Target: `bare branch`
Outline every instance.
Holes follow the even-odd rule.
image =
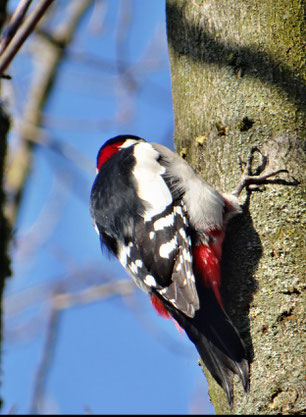
[[[77,305],[90,303],[108,297],[116,295],[125,295],[129,294],[135,290],[135,284],[130,280],[125,280],[123,281],[116,281],[100,285],[92,286],[77,293],[56,293],[52,296],[51,303],[51,307],[46,332],[45,342],[34,380],[34,386],[30,410],[30,414],[38,414],[41,410],[42,404],[43,402],[47,375],[51,365],[56,344],[56,339],[58,335],[58,325],[60,317],[60,311],[71,307]]]
[[[16,36],[11,43],[11,47],[7,48],[5,53],[2,56],[0,60],[0,75],[2,74],[11,62],[25,41],[32,32],[37,24],[44,14],[48,8],[53,2],[55,0],[41,0],[31,14]]]
[[[65,22],[65,25],[61,24],[54,30],[52,38],[61,39],[61,47],[51,43],[45,42],[41,48],[37,48],[36,53],[39,54],[39,59],[44,53],[44,59],[39,61],[39,67],[36,76],[30,91],[23,117],[24,121],[20,128],[21,143],[14,155],[14,158],[8,170],[7,180],[7,184],[12,197],[6,208],[6,215],[10,223],[13,225],[15,221],[25,182],[26,182],[32,161],[32,154],[34,146],[27,138],[31,137],[31,142],[36,142],[36,137],[30,136],[34,133],[32,128],[29,135],[28,127],[32,125],[39,125],[41,118],[41,113],[44,105],[47,99],[52,85],[57,75],[59,65],[63,58],[67,45],[69,45],[77,27],[88,8],[92,4],[93,0],[76,0],[70,4],[70,13]]]
[[[113,281],[105,284],[97,285],[92,286],[76,293],[59,293],[54,296],[54,305],[56,309],[60,310],[70,308],[77,305],[86,304],[106,298],[119,295],[124,296],[130,294],[134,292],[136,288],[134,282],[129,279],[127,280]]]
[[[30,410],[30,414],[34,415],[39,413],[42,405],[45,388],[46,380],[46,374],[47,374],[51,364],[56,343],[57,331],[59,319],[59,313],[57,309],[52,305],[50,313],[46,336],[44,346],[34,380],[34,388],[31,403]]]
[[[109,281],[110,277],[105,273],[101,277],[100,268],[90,265],[82,268],[79,266],[61,278],[54,278],[52,282],[48,282],[22,291],[8,297],[5,304],[7,320],[12,321],[19,317],[22,317],[26,311],[30,311],[33,307],[37,308],[40,305],[45,305],[50,298],[54,299],[53,306],[59,310],[66,309],[80,305],[88,304],[108,298],[117,296],[124,297],[131,294],[135,291],[136,287],[132,280],[128,279],[122,280],[115,280]],[[36,316],[30,319],[32,325],[34,320],[42,318]],[[98,278],[99,284],[95,283]],[[84,283],[86,283],[86,287],[84,289]]]
[[[1,56],[7,47],[9,45],[18,29],[21,25],[23,21],[28,9],[32,2],[32,0],[21,0],[16,9],[7,27],[4,29],[3,34],[0,40],[0,56]]]

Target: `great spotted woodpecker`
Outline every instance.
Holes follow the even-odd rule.
[[[233,398],[232,378],[235,373],[239,376],[245,391],[249,390],[249,366],[243,342],[225,311],[220,292],[220,262],[222,251],[222,245],[228,220],[241,211],[237,196],[248,181],[232,194],[221,194],[196,173],[186,161],[166,147],[155,143],[149,143],[139,137],[131,135],[113,137],[100,148],[97,158],[97,175],[91,191],[91,217],[102,242],[117,258],[139,287],[149,294],[153,305],[159,314],[167,318],[172,317],[186,333],[197,349],[204,363],[214,378],[225,392],[230,406]]]

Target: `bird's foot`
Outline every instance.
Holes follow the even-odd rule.
[[[242,162],[239,156],[239,164],[241,169],[243,173],[242,178],[240,182],[235,190],[232,194],[237,198],[245,187],[248,192],[260,190],[259,185],[270,184],[298,185],[295,183],[289,182],[285,180],[278,178],[271,179],[281,173],[287,173],[288,175],[288,170],[284,169],[281,169],[274,171],[269,172],[265,174],[261,175],[265,169],[267,165],[268,161],[268,157],[262,154],[258,148],[254,146],[250,151],[246,162]],[[254,155],[256,152],[260,154],[261,158],[261,163],[253,173],[253,167]],[[254,188],[249,186],[254,185]]]

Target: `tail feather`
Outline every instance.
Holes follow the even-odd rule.
[[[249,390],[249,366],[245,350],[244,345],[236,329],[225,312],[218,303],[211,289],[206,288],[200,292],[200,303],[201,307],[196,313],[194,318],[190,318],[177,310],[171,305],[167,303],[167,308],[172,315],[182,328],[184,328],[188,336],[195,345],[200,355],[203,362],[214,378],[225,392],[230,406],[232,406],[233,396],[233,378],[234,374],[238,375],[246,392]]]
[[[246,357],[244,345],[239,335],[237,330],[224,311],[220,311],[224,316],[224,320],[218,320],[218,327],[214,326],[214,322],[210,327],[211,337],[209,336],[209,332],[203,332],[203,336],[209,337],[209,339],[217,341],[215,346],[213,343],[212,347],[217,349],[216,353],[217,357],[224,357],[224,361],[226,365],[233,373],[238,375],[242,382],[245,391],[248,392],[249,388],[249,365]],[[218,349],[218,344],[222,348]]]
[[[215,347],[211,344],[207,338],[202,337],[200,341],[195,344],[203,362],[213,377],[221,387],[222,387],[226,394],[230,407],[232,406],[233,398],[233,387],[232,385],[233,373],[226,362],[226,358],[222,358],[225,360],[220,360],[220,353],[215,351]]]
[[[204,363],[212,375],[225,391],[230,405],[232,404],[233,392],[232,382],[234,374],[237,374],[241,381],[245,391],[248,392],[249,388],[249,366],[243,341],[241,339],[237,330],[225,312],[218,303],[211,290],[205,289],[201,294],[201,308],[195,317],[190,330],[186,329],[187,334],[194,343]],[[214,361],[207,361],[209,357],[214,357]],[[195,330],[191,329],[195,326]]]
[[[207,334],[202,334],[195,343],[195,345],[205,365],[219,385],[222,387],[226,394],[230,406],[232,406],[233,396],[233,375],[237,374],[241,380],[245,391],[248,392],[249,382],[248,376],[249,370],[248,361],[243,356],[238,359],[237,355],[232,355],[228,348],[226,353],[221,350],[211,341],[216,335],[212,336],[207,331]],[[190,334],[187,333],[191,339]]]

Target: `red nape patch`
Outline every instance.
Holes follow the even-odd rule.
[[[219,289],[221,282],[220,267],[219,258],[211,246],[202,245],[198,245],[193,248],[193,264],[194,270],[196,275],[201,277],[203,284],[207,287],[212,289],[215,295],[220,306],[224,311],[224,308]]]
[[[168,311],[165,307],[161,300],[156,296],[152,294],[150,294],[150,298],[153,306],[159,315],[167,319],[170,319],[171,317],[170,313]]]
[[[113,143],[101,148],[98,154],[97,159],[97,169],[100,170],[103,164],[113,155],[119,151],[119,147],[125,142],[123,141],[118,141],[120,142]]]

